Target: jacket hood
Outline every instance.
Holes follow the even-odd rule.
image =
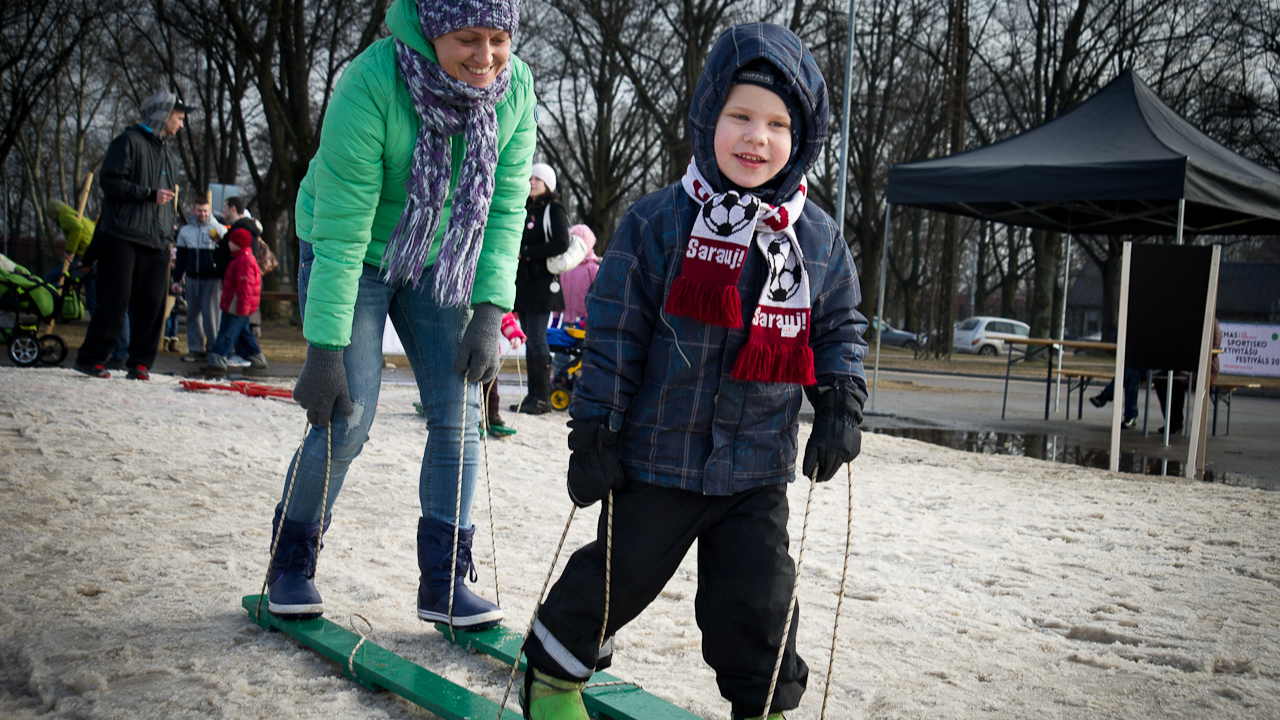
[[[814,58],[799,37],[784,27],[768,23],[750,23],[736,26],[723,33],[709,54],[706,65],[696,88],[689,113],[690,132],[694,157],[703,175],[718,192],[729,188],[716,163],[714,148],[715,125],[738,70],[754,61],[763,60],[775,67],[781,78],[780,83],[786,86],[793,95],[802,117],[792,117],[793,124],[800,124],[799,148],[793,147],[793,157],[780,173],[782,179],[770,196],[761,197],[765,201],[777,204],[795,193],[803,176],[816,162],[828,136],[829,122],[829,102],[825,81]]]
[[[174,93],[169,91],[160,91],[150,96],[143,101],[140,109],[141,123],[155,134],[159,134],[172,111],[177,110],[189,113],[195,108],[188,105],[178,96]]]
[[[393,36],[432,61],[438,62],[434,47],[424,35],[418,15],[417,0],[395,0],[387,13],[385,21]]]
[[[51,215],[55,216],[62,212],[64,208],[70,208],[65,202],[56,199],[48,201],[45,210],[47,215]]]

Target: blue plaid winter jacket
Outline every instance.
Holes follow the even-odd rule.
[[[766,263],[760,252],[749,252],[738,282],[742,321],[741,328],[722,328],[662,311],[680,266],[699,206],[677,182],[643,198],[628,210],[611,240],[586,301],[588,317],[581,376],[575,384],[570,413],[576,419],[600,419],[617,433],[627,480],[715,495],[726,495],[793,480],[798,451],[798,414],[803,400],[799,385],[738,381],[731,376],[736,356],[748,339],[751,318],[766,279]],[[828,114],[825,87],[816,66],[794,37],[770,25],[756,24],[735,28],[733,37],[716,44],[698,87],[690,116],[695,158],[714,188],[724,187],[714,167],[713,128],[730,86],[734,69],[765,56],[792,82],[806,117],[802,143],[777,195],[788,198],[818,156],[826,136]],[[864,356],[866,320],[856,309],[861,299],[855,265],[834,220],[810,201],[794,225],[809,273],[811,301],[811,342],[818,384],[850,377],[865,394]]]

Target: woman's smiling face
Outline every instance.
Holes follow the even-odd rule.
[[[457,29],[431,40],[439,63],[449,75],[471,86],[481,88],[492,84],[509,61],[511,46],[511,36],[506,30],[478,27]]]

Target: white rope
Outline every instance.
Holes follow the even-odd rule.
[[[453,619],[453,613],[460,528],[459,527],[465,454],[465,439],[467,419],[468,401],[467,395],[468,385],[464,379],[463,387],[462,410],[462,423],[460,429],[460,441],[458,475],[456,486],[455,511],[453,526],[453,534],[452,553],[449,559],[449,592],[447,608],[448,622],[451,642],[457,643]]]
[[[348,658],[347,666],[350,677],[356,680],[356,675],[354,667],[354,662],[355,656],[367,639],[364,633],[360,632],[355,626],[354,619],[357,618],[363,621],[368,628],[371,635],[373,630],[371,624],[364,616],[357,614],[353,614],[349,626],[353,632],[359,635],[360,639],[353,648]]]
[[[853,505],[853,482],[852,465],[847,463],[848,495],[848,506],[844,560],[840,586],[838,596],[833,627],[831,648],[820,716],[820,720],[825,720],[833,673],[841,612],[846,588],[852,539],[854,510]]]
[[[571,505],[570,512],[563,530],[549,569],[537,598],[533,612],[524,635],[525,639],[532,635],[538,612],[549,585],[577,509],[577,505]],[[504,709],[514,683],[514,679],[519,667],[523,646],[518,651],[514,659],[508,681],[499,709],[497,720],[501,720]],[[526,672],[533,672],[530,667]]]
[[[762,717],[767,719],[774,694],[781,665],[789,639],[792,620],[797,601],[799,582],[802,566],[813,494],[817,483],[816,479],[811,479],[806,504],[801,538],[796,565],[795,578],[783,628],[782,638],[772,675]]]
[[[260,618],[262,601],[266,596],[271,574],[271,567],[274,562],[281,534],[280,528],[283,524],[290,502],[307,435],[308,435],[312,425],[308,422],[305,427],[303,440],[296,451],[287,480],[285,496],[281,508],[280,522],[275,529],[269,554],[268,566],[255,610],[255,619]],[[316,549],[317,557],[323,540],[324,528],[323,520],[327,510],[328,492],[331,465],[332,443],[331,427],[326,427],[327,442],[325,476],[323,488],[324,497],[322,501],[321,530]]]
[[[604,609],[602,624],[598,641],[596,656],[599,658],[599,653],[603,645],[607,627],[610,608],[611,582],[611,569],[613,538],[613,492],[612,487],[608,492],[607,499],[606,552],[606,573],[605,582]]]
[[[493,489],[491,479],[491,466],[488,452],[489,418],[489,392],[483,392],[482,408],[484,433],[481,440],[485,469],[485,484],[488,506],[488,514],[495,588],[495,604],[501,606],[499,575],[497,552],[495,517],[493,503]],[[493,382],[497,383],[496,375]]]

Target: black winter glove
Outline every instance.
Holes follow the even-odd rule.
[[[568,424],[571,429],[568,439],[568,445],[572,453],[569,463],[567,485],[570,498],[579,507],[587,507],[606,497],[609,491],[621,489],[625,481],[624,474],[617,445],[617,435],[599,420],[571,420]]]
[[[293,392],[293,397],[307,412],[308,422],[314,426],[328,426],[335,408],[345,416],[350,416],[353,412],[351,404],[342,351],[325,350],[308,344],[307,356]]]
[[[857,458],[861,448],[861,435],[857,426],[862,420],[863,395],[851,379],[843,378],[831,383],[805,389],[815,412],[812,432],[806,447],[803,462],[803,474],[822,483],[829,480],[841,466]]]
[[[495,305],[488,303],[480,303],[472,308],[472,316],[466,328],[453,362],[453,368],[465,377],[468,382],[477,382],[487,385],[499,372],[499,334],[501,319],[505,313]]]

